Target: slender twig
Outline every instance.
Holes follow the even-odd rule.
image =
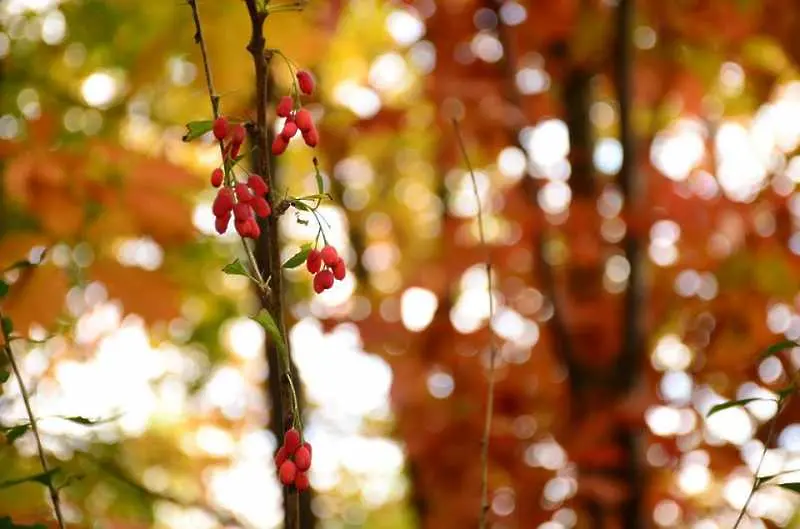
[[[453,118],[452,122],[459,148],[466,166],[470,175],[472,187],[477,205],[477,216],[479,237],[480,243],[486,254],[485,266],[487,275],[489,298],[489,318],[490,348],[486,410],[481,445],[481,503],[479,523],[479,529],[485,529],[489,507],[488,494],[488,484],[489,448],[494,405],[495,371],[497,352],[496,338],[493,327],[493,322],[495,311],[493,292],[492,263],[490,250],[486,240],[481,199],[474,170],[468,155],[457,118]]]
[[[60,529],[64,529],[66,527],[63,516],[58,491],[52,482],[52,478],[50,475],[50,469],[41,440],[36,418],[33,412],[29,395],[11,348],[11,337],[3,327],[3,335],[4,341],[3,348],[17,381],[24,405],[35,441],[39,459],[43,472],[48,475],[47,482],[47,486],[58,525]],[[0,322],[3,318],[3,314],[0,311]]]
[[[195,28],[194,40],[199,45],[201,52],[206,83],[214,119],[219,118],[219,104],[220,98],[215,89],[205,42],[203,35],[199,11],[196,0],[186,0],[192,11]],[[262,274],[256,262],[255,258],[246,241],[243,237],[240,237],[245,249],[248,262],[258,283],[260,289],[265,292],[267,287]],[[224,159],[224,146],[222,140],[218,140],[220,150]]]
[[[777,420],[778,417],[792,396],[788,396],[784,401],[780,403],[776,412],[772,419],[763,450],[758,463],[754,472],[754,479],[749,493],[740,511],[732,529],[737,529],[745,516],[747,509],[755,493],[762,483],[759,477],[760,470],[765,459],[769,446],[773,441],[776,430]]]
[[[87,453],[78,451],[77,453],[90,461],[111,477],[133,489],[143,495],[155,500],[164,501],[188,509],[192,508],[202,510],[216,520],[220,525],[246,528],[251,527],[231,513],[216,508],[198,500],[186,500],[168,493],[154,491],[140,483],[117,464],[111,461],[99,459]]]

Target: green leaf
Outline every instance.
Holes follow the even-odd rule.
[[[0,298],[1,298],[5,297],[8,293],[10,288],[7,282],[0,280]]]
[[[32,482],[36,482],[48,486],[50,485],[52,476],[58,472],[59,468],[55,468],[48,471],[26,477],[0,482],[0,489],[6,488],[25,483]]]
[[[10,317],[3,317],[0,321],[0,326],[4,335],[9,336],[13,331],[13,323]]]
[[[225,266],[222,270],[225,273],[229,275],[239,275],[247,277],[250,277],[250,275],[242,263],[237,259]]]
[[[294,207],[299,210],[304,211],[311,211],[311,210],[306,204],[299,200],[293,202]]]
[[[735,407],[739,407],[744,406],[752,402],[759,401],[766,401],[777,402],[776,400],[767,398],[747,398],[743,399],[731,401],[727,401],[714,406],[710,409],[706,416],[706,417],[710,417],[720,411],[730,408]]]
[[[212,130],[213,126],[213,120],[204,120],[202,121],[193,121],[186,124],[187,133],[181,138],[185,142],[189,142],[202,136]]]
[[[0,383],[5,383],[10,377],[10,372],[6,370],[2,369],[0,369]]]
[[[796,493],[800,493],[800,483],[798,482],[790,482],[788,483],[784,483],[776,484],[780,487],[791,491]]]
[[[776,354],[787,349],[800,346],[800,343],[790,340],[786,340],[773,344],[763,351],[761,355],[762,359]]]
[[[317,168],[315,172],[317,190],[319,194],[324,194],[324,184],[322,176],[318,168]]]
[[[310,244],[306,244],[301,247],[300,251],[287,260],[282,266],[287,269],[293,269],[303,264],[306,260],[311,249]]]
[[[86,417],[80,416],[70,416],[60,417],[60,418],[80,425],[87,426],[92,426],[105,423],[112,422],[120,418],[121,414],[104,419],[91,419]]]
[[[8,443],[12,444],[26,433],[27,433],[31,426],[30,424],[22,424],[9,428],[5,433],[6,438]]]
[[[286,353],[286,344],[279,328],[269,312],[265,309],[262,309],[257,315],[251,318],[262,326],[281,352]]]

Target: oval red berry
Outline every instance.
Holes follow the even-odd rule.
[[[219,217],[231,212],[234,205],[234,200],[233,191],[229,188],[225,187],[219,190],[212,206],[212,211],[215,216]]]
[[[264,197],[259,196],[254,198],[250,204],[252,207],[256,215],[261,218],[264,218],[270,215],[271,209],[269,204]]]
[[[268,187],[266,183],[261,176],[255,174],[251,174],[248,179],[248,185],[256,196],[265,196],[268,192]]]
[[[221,187],[224,177],[224,173],[221,168],[217,168],[212,171],[211,178],[211,185],[216,188]]]
[[[288,96],[282,96],[276,108],[276,113],[278,117],[288,118],[291,114],[294,105],[292,97]]]
[[[321,252],[321,257],[326,266],[332,267],[335,266],[339,258],[336,248],[330,245],[326,245]]]
[[[294,483],[297,475],[297,469],[295,464],[291,460],[287,460],[283,462],[279,468],[279,477],[281,482],[285,485],[290,485]]]
[[[288,146],[288,141],[281,135],[275,136],[272,146],[272,154],[276,156],[283,154]]]
[[[248,203],[253,200],[254,197],[250,189],[247,184],[241,182],[236,184],[235,188],[235,192],[237,199],[240,203]]]
[[[216,217],[215,222],[215,229],[220,236],[226,232],[231,218],[231,213],[226,214],[221,216]]]
[[[321,255],[319,251],[315,249],[311,249],[307,257],[306,264],[307,269],[310,273],[315,274],[321,269],[322,261]]]
[[[299,431],[294,428],[290,428],[284,435],[284,440],[283,444],[286,448],[288,455],[293,455],[297,449],[301,444],[301,437]]]
[[[313,118],[310,112],[306,108],[302,108],[297,111],[294,121],[301,132],[306,133],[314,127]]]
[[[333,268],[333,274],[336,280],[340,280],[340,281],[344,279],[346,275],[346,267],[343,258],[339,257]]]
[[[312,77],[309,72],[305,71],[298,71],[296,75],[301,92],[308,95],[312,94],[314,87],[314,81]]]
[[[307,473],[303,472],[297,472],[295,478],[294,484],[298,492],[302,492],[310,488],[310,482]]]
[[[315,277],[315,281],[318,277],[320,282],[320,283],[324,290],[330,289],[334,283],[334,274],[328,269],[320,271]]]
[[[221,141],[228,135],[229,129],[228,122],[225,117],[218,117],[214,122],[212,128],[213,133],[216,139]]]
[[[283,130],[282,128],[281,136],[288,142],[291,138],[295,136],[298,130],[296,123],[292,121],[287,121],[284,125]]]
[[[311,464],[311,455],[308,450],[308,449],[301,445],[296,451],[294,455],[294,461],[296,465],[298,470],[304,471],[308,470]]]

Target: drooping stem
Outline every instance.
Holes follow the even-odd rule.
[[[489,510],[488,491],[488,473],[490,440],[494,406],[495,368],[497,353],[496,337],[492,326],[495,310],[493,292],[492,264],[490,251],[486,240],[482,204],[474,170],[468,155],[457,119],[453,118],[452,123],[460,151],[470,176],[473,193],[477,204],[477,219],[480,244],[486,253],[485,262],[487,277],[487,286],[489,293],[489,318],[490,348],[485,418],[481,444],[481,502],[479,522],[479,529],[485,529],[487,522],[487,515]]]
[[[59,528],[64,529],[66,528],[62,512],[58,491],[52,482],[52,477],[50,474],[50,468],[41,440],[36,418],[32,409],[29,395],[11,347],[11,338],[4,327],[3,332],[3,349],[17,381],[24,405],[35,441],[38,457],[43,471],[46,475],[46,482],[53,508]],[[3,316],[0,312],[0,321],[3,321]]]

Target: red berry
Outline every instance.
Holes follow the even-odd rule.
[[[223,181],[224,177],[224,173],[221,168],[217,168],[212,171],[211,178],[211,185],[216,188],[220,187]]]
[[[304,442],[302,446],[306,448],[308,451],[310,456],[311,454],[312,456],[312,448],[310,443],[308,442]]]
[[[219,190],[212,206],[212,211],[215,216],[219,217],[231,212],[234,206],[234,197],[233,190],[227,187],[224,187]]]
[[[302,492],[306,490],[310,487],[310,482],[307,473],[301,471],[296,473],[294,484],[298,492]]]
[[[285,447],[281,446],[278,450],[274,457],[276,466],[278,469],[288,458]]]
[[[232,143],[234,144],[230,144],[230,148],[228,152],[230,159],[234,159],[238,157],[241,145],[240,143]]]
[[[280,481],[285,485],[290,485],[294,483],[297,475],[297,469],[295,464],[290,460],[285,460],[279,468],[279,473]]]
[[[219,117],[214,121],[212,129],[214,135],[216,139],[221,141],[227,136],[229,131],[228,122],[225,117]]]
[[[287,120],[282,130],[281,135],[287,142],[296,135],[298,128],[295,122]]]
[[[285,432],[283,444],[287,451],[287,454],[293,455],[297,449],[301,444],[301,437],[299,432],[296,428],[291,428]]]
[[[270,215],[271,211],[271,207],[264,197],[259,196],[254,198],[250,204],[254,211],[257,216],[261,218],[264,218]]]
[[[309,95],[313,92],[314,86],[314,82],[309,72],[305,71],[298,71],[296,75],[298,82],[299,87],[301,91],[305,94]]]
[[[293,108],[294,104],[292,97],[288,96],[282,96],[276,108],[276,112],[277,116],[287,118],[289,117]]]
[[[343,258],[339,257],[333,268],[333,274],[336,280],[343,280],[346,274],[346,267]]]
[[[281,135],[275,136],[272,146],[272,154],[276,156],[283,154],[288,146],[288,141]]]
[[[318,283],[322,291],[329,289],[333,286],[334,282],[334,275],[330,270],[326,269],[319,272],[314,278],[315,291]]]
[[[306,264],[307,269],[310,273],[315,274],[320,270],[322,262],[321,254],[317,249],[311,249],[307,257]]]
[[[241,203],[248,203],[253,200],[254,197],[249,187],[244,183],[236,183],[235,190],[237,200]]]
[[[321,278],[321,272],[314,276],[312,281],[313,289],[315,293],[319,294],[325,291],[326,289],[324,285],[324,281],[322,277]]]
[[[233,209],[234,217],[237,221],[246,221],[253,217],[253,211],[252,207],[248,204],[241,202],[235,204]]]
[[[220,235],[224,234],[227,230],[231,217],[231,213],[229,212],[224,215],[216,217],[215,222],[215,229]]]
[[[301,132],[306,133],[314,127],[313,119],[311,114],[306,108],[302,108],[297,111],[294,121]]]
[[[247,236],[255,240],[259,238],[260,234],[260,228],[257,222],[254,217],[252,217],[246,221],[247,227]]]
[[[255,174],[251,174],[247,182],[253,193],[257,196],[265,196],[268,192],[268,187],[266,183],[260,176]]]
[[[246,132],[244,127],[240,124],[235,124],[230,132],[231,137],[231,141],[234,146],[241,145],[244,141],[246,136]]]
[[[296,451],[294,455],[294,461],[296,465],[298,470],[303,471],[308,470],[311,464],[311,454],[305,446],[300,446]]]
[[[313,148],[317,146],[319,139],[319,135],[316,128],[312,128],[312,129],[302,134],[303,138],[305,142],[308,146]]]
[[[335,247],[328,245],[322,249],[321,253],[321,257],[324,263],[329,267],[334,267],[338,261],[339,257],[338,253]]]

